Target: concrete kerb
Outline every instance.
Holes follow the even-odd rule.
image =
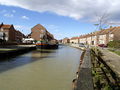
[[[74,85],[73,90],[93,90],[93,83],[92,79],[92,75],[91,71],[92,73],[91,66],[90,51],[88,50],[84,51],[83,51],[81,56],[80,59],[80,64],[77,72],[76,73],[76,78],[75,78],[73,83]]]

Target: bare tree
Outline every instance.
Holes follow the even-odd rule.
[[[109,16],[107,12],[102,13],[104,14],[99,14],[99,16],[96,12],[95,15],[96,19],[97,18],[96,22],[98,23],[94,24],[96,26],[96,30],[101,30],[108,27],[108,23],[107,25],[109,17]]]

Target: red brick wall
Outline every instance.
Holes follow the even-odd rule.
[[[49,40],[50,40],[54,39],[53,35],[48,32],[42,25],[39,24],[35,26],[30,30],[32,31],[31,34],[31,38],[32,38],[39,41],[41,38],[40,39],[40,34],[43,34],[42,30],[44,30],[46,32],[45,37]]]

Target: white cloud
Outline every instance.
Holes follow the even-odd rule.
[[[29,17],[25,16],[20,17],[23,19],[29,20]]]
[[[5,5],[9,5],[16,6],[27,9],[36,11],[40,12],[44,12],[47,11],[55,13],[59,15],[66,16],[76,19],[77,20],[82,19],[86,20],[84,19],[90,20],[94,19],[95,15],[95,13],[99,14],[99,15],[104,13],[106,10],[110,14],[110,18],[113,20],[120,20],[119,15],[120,17],[120,11],[119,13],[120,9],[119,7],[120,5],[120,0],[0,0],[0,4]]]
[[[3,17],[6,17],[11,18],[15,15],[7,13],[3,15],[5,16]]]

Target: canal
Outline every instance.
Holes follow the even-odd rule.
[[[76,76],[75,74],[78,69],[81,52],[79,49],[74,48],[67,46],[60,46],[59,49],[53,50],[37,50],[12,58],[7,59],[1,62],[0,63],[0,90],[72,90],[72,81]]]

